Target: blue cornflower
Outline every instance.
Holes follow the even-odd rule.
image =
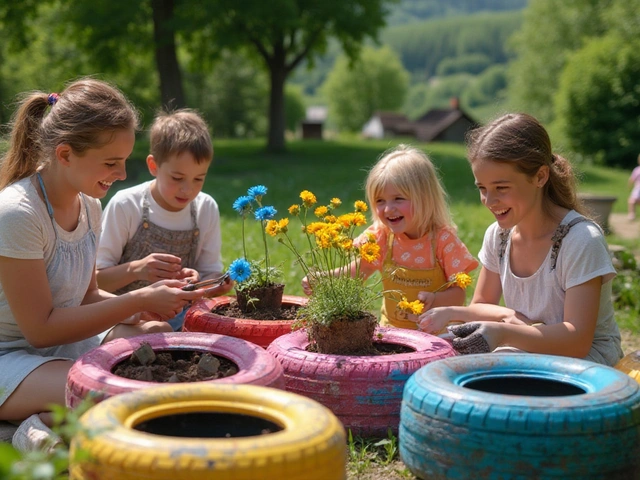
[[[264,206],[255,211],[255,216],[256,220],[262,221],[271,219],[277,214],[277,210],[274,207],[270,206]]]
[[[267,187],[263,185],[258,185],[252,187],[248,189],[247,194],[248,196],[257,200],[260,200],[262,196],[266,195],[267,191]]]
[[[253,200],[253,197],[245,196],[241,196],[234,201],[233,205],[233,209],[237,211],[237,212],[241,214],[246,213],[249,209]]]
[[[250,263],[244,258],[240,258],[233,261],[229,267],[228,272],[231,279],[235,281],[240,283],[246,280],[250,277],[251,273]]]

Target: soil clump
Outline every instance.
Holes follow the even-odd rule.
[[[228,377],[238,373],[238,366],[229,359],[211,354],[206,352],[182,350],[153,352],[149,353],[149,345],[143,343],[129,358],[117,364],[111,372],[115,375],[134,380],[162,383],[179,383],[211,380]]]

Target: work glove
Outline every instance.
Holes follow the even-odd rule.
[[[450,326],[446,329],[453,335],[452,344],[453,348],[460,354],[471,354],[488,353],[492,351],[487,341],[483,335],[483,323],[471,322],[473,323],[465,323],[460,325]]]

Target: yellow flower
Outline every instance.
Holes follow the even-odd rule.
[[[371,232],[366,232],[367,242],[370,243],[376,243],[376,239],[375,235]]]
[[[317,203],[317,200],[315,195],[309,191],[305,190],[300,193],[300,197],[302,200],[304,205],[308,208]]]
[[[317,234],[316,235],[316,244],[322,249],[327,249],[331,247],[331,243],[332,237],[327,233],[319,233]]]
[[[321,222],[313,222],[306,226],[306,233],[313,234],[315,234],[320,231],[324,230],[326,226],[326,224]]]
[[[364,201],[359,200],[355,202],[354,207],[355,205],[356,212],[365,212],[368,210],[368,206],[367,205]]]
[[[332,223],[332,224],[337,222],[337,217],[333,215],[328,215],[324,217],[324,221],[327,223]]]
[[[375,262],[379,258],[380,254],[380,245],[373,243],[366,243],[361,246],[359,250],[361,258],[370,263]]]
[[[300,211],[300,206],[296,204],[292,205],[291,205],[288,210],[291,215],[298,215]]]
[[[335,197],[331,199],[330,203],[331,207],[335,209],[336,208],[340,206],[342,202],[341,201],[339,198]]]
[[[352,220],[354,225],[358,226],[365,225],[367,222],[366,218],[363,214],[358,212],[353,214],[353,218]]]
[[[324,206],[319,206],[314,210],[314,214],[318,217],[321,218],[325,217],[328,213],[328,207]]]
[[[279,231],[279,226],[277,221],[275,220],[269,220],[265,228],[265,232],[269,235],[275,237]]]
[[[278,225],[279,231],[283,232],[287,232],[288,230],[289,219],[288,218],[284,218],[278,221]]]
[[[401,300],[398,304],[398,308],[409,313],[413,314],[418,315],[422,313],[424,308],[424,304],[420,300],[416,300],[410,303],[404,295]]]
[[[466,289],[472,282],[472,278],[466,273],[463,272],[455,274],[455,275],[452,281],[453,282],[459,287],[463,289]]]
[[[340,237],[337,241],[338,246],[345,251],[350,251],[353,247],[353,241],[351,238],[342,236],[344,237]]]

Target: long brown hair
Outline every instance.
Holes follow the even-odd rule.
[[[511,113],[500,117],[485,126],[473,130],[467,135],[468,159],[471,164],[478,161],[487,160],[512,164],[520,172],[531,178],[537,173],[541,166],[545,165],[549,166],[549,179],[543,187],[543,209],[550,215],[552,204],[583,213],[583,208],[576,192],[576,179],[570,162],[560,155],[553,153],[550,138],[545,128],[533,116],[522,113]]]
[[[54,103],[55,98],[43,92],[32,92],[25,95],[13,117],[9,148],[0,165],[0,189],[31,175],[41,166],[51,159],[57,146],[64,143],[69,145],[78,155],[91,148],[98,148],[111,141],[111,137],[102,134],[124,129],[138,129],[139,116],[135,109],[122,93],[115,87],[105,82],[94,79],[86,78],[71,82]]]

